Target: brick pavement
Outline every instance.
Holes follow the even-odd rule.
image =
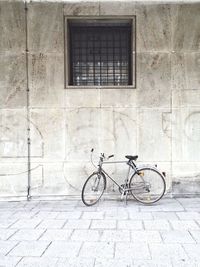
[[[168,267],[174,266],[179,267],[196,267],[200,266],[200,198],[186,198],[172,199],[164,198],[159,202],[151,206],[145,206],[134,201],[129,201],[127,206],[122,202],[115,200],[110,201],[106,200],[93,207],[85,207],[79,200],[49,201],[11,202],[0,202],[0,266],[34,266],[83,267],[140,267],[153,267],[157,266]]]

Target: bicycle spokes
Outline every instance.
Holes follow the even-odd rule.
[[[165,182],[162,176],[156,169],[150,168],[146,167],[148,168],[144,168],[141,170],[131,178],[130,185],[130,190],[133,196],[139,201],[143,203],[152,203],[158,201],[163,195],[165,191]]]
[[[82,195],[83,203],[89,206],[95,204],[101,197],[105,189],[105,179],[102,175],[98,173],[94,173],[88,178],[83,188]]]

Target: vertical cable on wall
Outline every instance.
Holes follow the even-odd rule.
[[[30,158],[31,150],[30,131],[30,100],[29,91],[30,93],[29,86],[29,59],[28,40],[28,9],[27,2],[25,2],[25,26],[26,44],[26,73],[27,87],[26,91],[27,101],[27,166],[28,173],[27,192],[27,200],[30,200],[31,196],[30,192],[31,186],[31,165]]]

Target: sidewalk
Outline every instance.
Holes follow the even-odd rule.
[[[200,198],[190,198],[168,199],[166,198],[151,206],[144,206],[132,200],[129,201],[127,207],[123,202],[106,200],[93,207],[86,207],[79,201],[41,201],[19,202],[0,202],[0,266],[29,266],[88,267],[133,267],[131,266],[152,267],[156,266],[195,267],[200,266]]]

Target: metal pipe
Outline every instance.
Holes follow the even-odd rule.
[[[27,2],[25,2],[25,26],[26,44],[26,72],[27,88],[26,93],[27,91],[26,97],[27,95],[27,103],[26,101],[27,107],[27,167],[28,171],[27,192],[27,200],[29,201],[31,197],[30,191],[31,189],[31,163],[30,159],[31,153],[31,148],[30,129],[30,108],[29,83],[29,59],[28,40],[28,9]]]

